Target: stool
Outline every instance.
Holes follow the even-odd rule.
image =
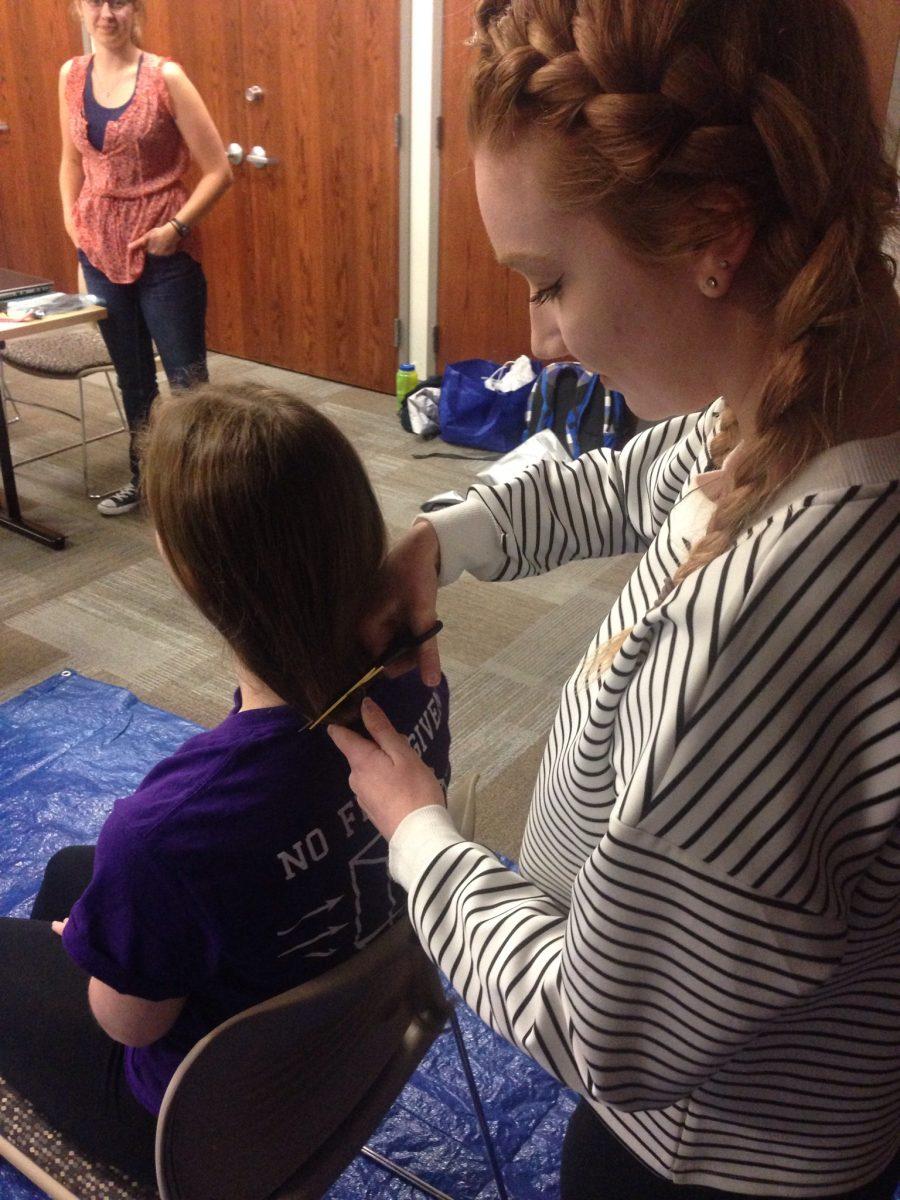
[[[19,466],[38,461],[80,446],[82,451],[82,469],[85,491],[89,498],[98,499],[107,493],[93,493],[89,485],[87,444],[128,431],[128,426],[118,393],[112,379],[113,369],[105,344],[95,324],[20,338],[3,346],[0,342],[0,398],[12,404],[16,411],[21,405],[55,412],[80,423],[81,439],[57,449],[16,461],[14,465]],[[77,382],[79,407],[77,415],[58,407],[34,401],[15,400],[8,391],[3,372],[4,364],[36,377],[54,380],[72,380]],[[104,373],[121,422],[115,429],[88,437],[85,422],[84,379],[99,372]],[[20,420],[18,413],[12,420]]]

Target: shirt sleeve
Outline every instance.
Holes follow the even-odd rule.
[[[98,839],[92,880],[73,908],[63,934],[63,946],[79,967],[121,993],[155,1001],[185,996],[196,990],[214,971],[214,948],[203,935],[203,922],[195,907],[195,900],[173,870],[154,854],[151,842],[135,833],[113,810]]]
[[[673,656],[672,638],[686,636],[673,610],[680,603],[692,611],[695,652],[664,704],[644,716],[654,724],[635,768],[629,773],[606,832],[575,877],[569,912],[560,911],[534,884],[504,869],[490,853],[441,829],[429,835],[427,814],[401,824],[391,844],[392,862],[401,867],[413,921],[430,955],[484,1020],[568,1085],[591,1099],[627,1111],[661,1109],[677,1102],[721,1069],[783,1010],[803,1002],[829,980],[844,955],[850,905],[859,880],[877,859],[900,819],[900,797],[891,782],[896,667],[885,669],[885,648],[900,644],[897,601],[888,583],[900,553],[886,544],[890,527],[881,497],[853,501],[840,505],[802,506],[768,522],[763,537],[746,539],[717,569],[738,572],[745,585],[731,604],[723,600],[711,571],[704,584],[718,600],[706,604],[699,572],[674,593],[659,635],[659,654]]]
[[[482,580],[508,580],[538,574],[573,560],[638,552],[648,547],[699,460],[707,466],[706,448],[718,416],[715,404],[705,411],[659,423],[634,438],[622,451],[594,450],[568,463],[550,459],[531,466],[515,479],[500,486],[479,485],[470,489],[465,502],[429,516],[441,544],[441,586],[454,581],[465,570]]]

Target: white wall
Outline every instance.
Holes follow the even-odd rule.
[[[438,234],[439,164],[436,133],[440,107],[442,0],[411,0],[411,22],[410,107],[408,125],[410,134],[409,209],[409,305],[407,342],[409,359],[416,364],[421,379],[433,372],[432,329],[436,322]]]

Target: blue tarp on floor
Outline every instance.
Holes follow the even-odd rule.
[[[27,916],[46,861],[59,847],[94,840],[114,799],[134,789],[150,768],[198,730],[191,722],[143,704],[127,691],[64,671],[0,706],[0,914]],[[502,1041],[462,1005],[459,1015],[512,1200],[556,1200],[560,1144],[575,1099],[528,1059]],[[452,1037],[448,1034],[439,1038],[371,1144],[459,1200],[489,1200],[495,1193]],[[404,1200],[422,1195],[369,1163],[358,1159],[329,1194],[329,1200],[361,1200],[390,1197]],[[32,1200],[44,1195],[6,1164],[0,1162],[0,1200]]]
[[[114,799],[133,790],[151,767],[199,729],[178,717],[143,704],[127,691],[64,671],[0,706],[0,914],[27,916],[47,858],[64,845],[93,841]],[[559,1155],[565,1126],[576,1101],[532,1062],[505,1043],[461,1005],[461,1023],[498,1151],[511,1200],[557,1200]],[[372,1141],[372,1145],[459,1200],[490,1200],[495,1194],[451,1035],[441,1036]],[[423,1195],[359,1158],[330,1192],[327,1200],[412,1200]],[[7,1164],[0,1161],[0,1200],[39,1200],[44,1195]],[[900,1200],[900,1184],[893,1199]]]

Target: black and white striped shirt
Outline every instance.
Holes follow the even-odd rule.
[[[851,1189],[884,1169],[900,1141],[900,483],[900,436],[848,443],[816,459],[725,553],[656,601],[706,517],[693,480],[711,466],[708,447],[717,417],[716,407],[648,429],[620,453],[594,452],[571,464],[543,463],[507,486],[474,489],[465,503],[436,517],[445,583],[466,568],[485,580],[536,574],[577,558],[643,551],[638,567],[565,688],[538,776],[517,876],[482,848],[461,840],[441,808],[411,813],[391,841],[392,872],[410,893],[411,916],[429,952],[483,1019],[590,1101],[609,1127],[646,1165],[670,1180],[753,1194],[812,1197]],[[611,633],[634,629],[602,678],[584,669]]]

